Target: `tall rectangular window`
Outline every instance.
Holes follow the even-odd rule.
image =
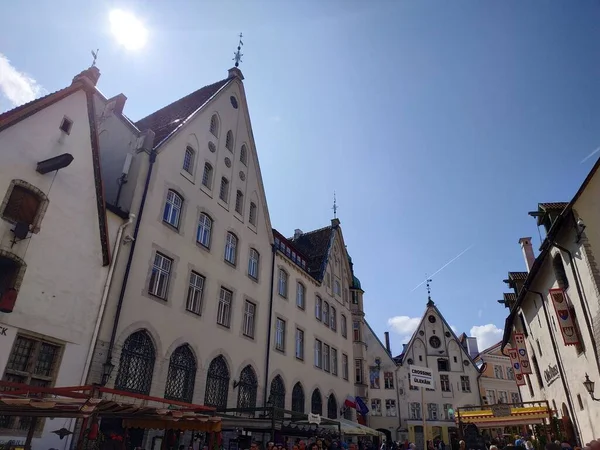
[[[511,392],[511,403],[516,404],[520,403],[520,398],[519,393],[515,392]]]
[[[462,392],[471,392],[471,389],[470,380],[469,376],[461,376],[461,388]]]
[[[242,216],[243,212],[243,194],[239,189],[236,193],[235,211]]]
[[[280,351],[285,351],[285,337],[286,323],[282,318],[277,318],[276,321],[275,345],[275,348]]]
[[[342,337],[347,338],[347,321],[346,316],[342,314],[341,317],[341,331]]]
[[[386,416],[391,417],[396,417],[397,415],[396,400],[390,399],[386,399]]]
[[[337,376],[338,374],[338,353],[337,349],[333,348],[331,348],[331,372],[332,374]]]
[[[505,391],[498,391],[498,399],[499,403],[502,403],[507,404],[508,402],[508,393]]]
[[[197,273],[192,271],[190,275],[190,279],[189,283],[187,299],[186,304],[186,309],[191,312],[200,315],[202,310],[202,301],[203,289],[205,278]]]
[[[314,363],[316,367],[321,368],[322,368],[322,343],[320,340],[316,339],[315,338],[314,355]]]
[[[278,293],[281,297],[286,298],[287,298],[288,279],[288,275],[283,269],[279,269],[278,282]]]
[[[440,377],[440,383],[442,392],[450,392],[450,386],[449,375],[445,374],[441,374]]]
[[[256,305],[246,299],[245,304],[243,323],[243,334],[248,337],[254,338],[255,330],[255,317]]]
[[[324,343],[323,348],[323,368],[326,372],[330,372],[330,346]]]
[[[259,259],[259,255],[258,251],[253,248],[251,248],[249,253],[248,270],[248,275],[252,278],[256,280],[258,279]]]
[[[354,321],[353,324],[353,338],[354,342],[361,342],[360,322],[356,321]]]
[[[337,331],[337,318],[336,311],[335,307],[331,306],[330,309],[330,327],[333,332]]]
[[[370,414],[373,416],[380,416],[382,415],[381,406],[381,399],[371,399],[371,409]]]
[[[295,340],[296,344],[295,349],[295,354],[296,358],[300,360],[304,360],[304,331],[300,329],[296,329],[296,333]]]
[[[355,359],[355,383],[359,384],[363,384],[364,380],[363,373],[363,360],[361,359]]]
[[[503,367],[499,365],[494,365],[494,370],[495,378],[500,379],[504,379]]]
[[[256,226],[257,211],[257,207],[255,203],[251,201],[250,205],[249,220],[250,224]]]
[[[417,402],[411,402],[409,408],[410,419],[413,420],[420,420],[421,418],[421,404]]]
[[[427,404],[428,414],[428,419],[434,421],[438,420],[438,404],[434,403],[429,403]]]
[[[384,372],[384,388],[387,389],[394,389],[394,373],[392,372]]]
[[[231,314],[232,292],[222,287],[221,286],[220,293],[217,314],[217,323],[221,325],[230,328]]]
[[[298,282],[297,285],[296,300],[296,306],[302,309],[305,309],[305,289],[303,284]]]
[[[342,354],[342,376],[344,380],[348,380],[349,378],[349,370],[348,355],[344,354]]]
[[[488,405],[492,405],[496,404],[496,395],[495,391],[491,390],[486,390],[486,397]]]
[[[222,177],[221,182],[220,188],[219,197],[223,202],[227,203],[229,187],[229,181],[224,177]]]
[[[170,274],[173,260],[160,253],[156,252],[153,265],[149,286],[149,294],[165,300],[167,296]]]
[[[322,304],[322,299],[317,295],[315,299],[315,316],[318,321],[320,321],[322,320],[321,316]]]
[[[224,260],[235,266],[236,263],[237,247],[237,237],[232,233],[228,231],[226,238],[226,242],[224,254]]]

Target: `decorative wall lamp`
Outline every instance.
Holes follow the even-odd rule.
[[[591,381],[586,373],[585,377],[585,381],[583,382],[584,386],[592,399],[592,400],[596,401],[600,401],[600,399],[596,398],[595,399],[594,392],[595,386],[595,382]]]

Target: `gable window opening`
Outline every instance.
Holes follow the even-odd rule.
[[[240,154],[240,162],[246,166],[247,166],[247,148],[245,144],[244,143],[241,147]]]
[[[190,275],[190,280],[188,290],[188,294],[186,304],[186,308],[187,310],[201,316],[202,306],[202,301],[203,289],[205,278],[197,273],[192,271]]]
[[[251,248],[249,253],[248,274],[249,276],[255,280],[259,279],[258,278],[259,259],[259,255],[258,251],[253,248]]]
[[[249,223],[254,226],[256,226],[257,211],[257,207],[255,203],[253,202],[250,203],[249,218]]]
[[[226,141],[225,146],[228,150],[232,152],[233,150],[233,134],[231,130],[229,130],[226,135]]]
[[[212,165],[210,163],[206,162],[204,166],[202,181],[202,185],[203,185],[210,190],[212,185],[212,181],[213,171]]]
[[[437,362],[438,362],[438,371],[449,371],[449,362],[447,359],[443,358],[439,358]]]
[[[153,264],[149,287],[149,294],[164,300],[166,300],[167,296],[169,281],[173,260],[158,252],[156,252]]]
[[[219,197],[224,203],[227,203],[228,201],[229,186],[229,182],[226,177],[222,177],[221,181]]]
[[[219,127],[219,123],[218,118],[216,114],[215,114],[211,117],[210,126],[210,132],[216,137],[218,137]]]
[[[228,328],[230,327],[231,314],[232,296],[232,292],[222,287],[221,287],[220,291],[218,307],[217,314],[217,324],[221,325]]]
[[[256,305],[246,299],[245,304],[243,324],[243,333],[245,336],[253,339],[255,331],[255,317]]]
[[[243,212],[243,197],[244,197],[243,193],[239,190],[237,190],[236,195],[235,211],[242,216]]]
[[[210,243],[212,224],[212,219],[206,214],[202,213],[200,216],[198,226],[196,239],[202,246],[206,248],[210,248]]]
[[[72,129],[73,121],[69,119],[66,117],[64,117],[61,122],[60,129],[63,132],[68,135],[70,135],[71,129]]]
[[[188,146],[187,146],[185,151],[184,158],[183,166],[183,170],[192,175],[193,175],[193,171],[195,155],[195,152],[192,147]]]
[[[237,264],[236,263],[237,239],[237,237],[233,233],[229,232],[227,233],[226,242],[224,256],[225,261],[233,265]]]
[[[285,351],[285,335],[286,323],[283,319],[277,318],[276,322],[275,345],[276,350],[283,352]]]
[[[163,217],[163,221],[167,223],[175,228],[179,227],[181,213],[183,202],[182,197],[173,190],[168,190],[167,197],[164,209]]]

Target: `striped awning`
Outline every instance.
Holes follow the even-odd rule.
[[[491,408],[487,409],[473,410],[462,412],[455,418],[463,424],[474,424],[480,427],[497,427],[519,425],[533,424],[540,423],[551,416],[551,412],[549,408],[545,406],[534,406],[530,407],[510,407],[510,415],[502,416],[495,416]]]

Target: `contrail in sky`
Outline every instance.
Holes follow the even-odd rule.
[[[581,163],[583,163],[589,159],[593,156],[600,151],[600,147],[598,147],[582,160]]]
[[[431,275],[427,278],[432,278],[452,263],[454,262],[472,248],[473,248],[474,244],[472,244],[456,256],[446,263],[440,268],[435,272]],[[426,283],[427,280],[423,280],[423,281],[416,286],[416,287],[411,290],[411,292],[413,292],[425,283]]]

